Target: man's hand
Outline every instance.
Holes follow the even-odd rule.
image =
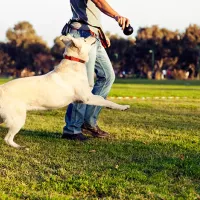
[[[127,18],[122,16],[115,16],[115,19],[119,24],[122,28],[123,31],[124,29],[124,28],[129,26],[130,22],[131,21]]]
[[[119,24],[122,28],[124,31],[124,28],[129,26],[130,22],[130,20],[129,19],[118,14],[118,12],[117,12],[108,4],[106,0],[91,0],[101,11],[102,12],[107,15],[115,19]]]

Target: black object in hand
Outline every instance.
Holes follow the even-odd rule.
[[[126,35],[131,35],[133,32],[134,31],[131,25],[129,23],[129,26],[124,28],[123,33]],[[121,28],[121,25],[120,26]]]
[[[131,25],[129,23],[129,26],[124,28],[123,33],[126,35],[131,35],[133,33],[133,29]]]

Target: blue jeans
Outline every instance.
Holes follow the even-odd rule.
[[[108,94],[115,79],[115,76],[112,65],[106,51],[102,45],[98,37],[96,43],[92,45],[92,48],[89,53],[89,60],[86,64],[88,80],[90,86],[93,94],[102,96],[102,97],[106,98]],[[81,133],[81,127],[85,122],[93,127],[96,127],[98,116],[102,107],[76,103],[71,103],[68,107],[65,117],[66,124],[63,129],[63,133],[70,134],[76,134]],[[73,30],[69,33],[75,38],[82,37],[86,38],[91,35],[90,32],[81,30]],[[94,85],[94,71],[96,74],[96,81]]]

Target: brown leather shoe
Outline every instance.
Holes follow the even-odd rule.
[[[109,136],[109,133],[106,132],[102,130],[97,126],[99,125],[97,125],[94,127],[90,126],[92,125],[86,124],[82,124],[84,125],[80,128],[82,128],[82,132],[85,134],[89,134],[93,136],[93,137],[104,138]]]
[[[81,133],[77,134],[72,134],[62,133],[64,134],[60,137],[64,139],[73,140],[84,141],[89,139],[89,138],[85,136]]]

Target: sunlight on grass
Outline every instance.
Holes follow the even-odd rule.
[[[41,112],[29,112],[25,126],[16,137],[16,142],[29,148],[29,150],[23,149],[19,150],[11,148],[4,143],[3,138],[7,132],[3,125],[1,128],[0,147],[1,151],[0,164],[0,199],[68,199],[164,199],[200,199],[200,193],[200,107],[200,98],[196,98],[194,94],[186,89],[186,94],[191,97],[185,100],[181,99],[177,100],[139,100],[115,101],[118,103],[131,105],[131,109],[124,112],[113,110],[103,109],[99,119],[99,126],[110,133],[109,139],[92,139],[86,142],[67,141],[60,138],[64,124],[65,109]],[[126,95],[130,93],[124,89],[130,87],[131,92],[143,95],[160,94],[160,88],[170,87],[169,93],[176,90],[179,96],[182,90],[176,89],[186,86],[172,85],[155,85],[146,83],[143,85],[135,83],[123,83],[115,84],[111,93],[116,95],[121,92]],[[196,84],[195,88],[199,91],[200,87]],[[138,87],[138,92],[133,89]]]

